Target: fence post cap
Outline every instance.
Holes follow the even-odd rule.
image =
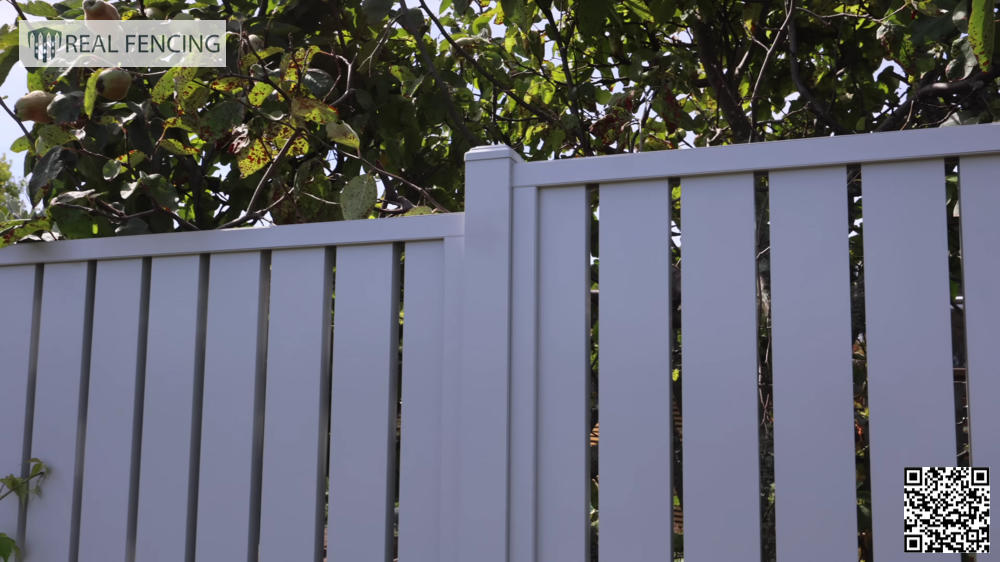
[[[474,147],[465,153],[465,162],[505,158],[509,158],[517,162],[523,162],[521,156],[509,146],[502,144],[497,144],[493,145],[485,145]]]

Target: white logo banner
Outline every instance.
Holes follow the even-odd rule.
[[[190,20],[168,21],[133,20],[75,20],[71,21],[19,21],[19,53],[21,62],[27,67],[221,67],[226,66],[226,22],[222,20]]]

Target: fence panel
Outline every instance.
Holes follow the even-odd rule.
[[[868,379],[874,557],[881,562],[908,559],[900,545],[904,524],[900,513],[900,490],[905,466],[953,466],[956,460],[947,238],[945,219],[945,188],[944,163],[940,160],[924,160],[915,162],[874,164],[862,166]]]
[[[151,266],[148,331],[138,501],[136,548],[136,562],[176,561],[186,559],[191,529],[190,520],[194,489],[192,456],[197,452],[197,443],[191,444],[195,435],[196,395],[200,390],[201,360],[201,330],[203,281],[207,273],[205,260],[198,256],[154,257]]]
[[[682,361],[683,365],[682,386],[684,421],[683,457],[684,479],[684,557],[694,562],[713,560],[752,560],[760,557],[759,479],[758,464],[757,320],[755,258],[754,179],[751,174],[725,175],[681,179],[682,217]],[[720,540],[719,529],[726,529],[725,540]]]
[[[38,343],[34,337],[36,321],[35,317],[36,277],[42,268],[31,265],[0,267],[0,291],[3,291],[4,305],[3,320],[0,324],[0,359],[3,365],[2,389],[5,395],[3,406],[0,410],[0,446],[0,474],[5,475],[11,473],[21,476],[26,459],[25,452],[25,425],[28,405],[34,347]],[[19,522],[19,504],[13,500],[0,503],[0,531],[13,538],[17,533]]]
[[[269,310],[267,366],[261,492],[261,511],[259,556],[261,560],[295,560],[318,562],[323,544],[322,531],[327,454],[327,431],[329,411],[330,335],[332,284],[332,264],[330,251],[325,248],[283,249],[272,253]]]
[[[671,189],[666,180],[602,185],[600,191],[600,312],[600,384],[599,388],[600,446],[600,521],[599,560],[665,560],[672,556],[671,508],[672,504],[670,399],[672,342],[670,320],[670,225]]]
[[[205,337],[205,357],[196,541],[196,560],[257,561],[257,533],[259,526],[260,440],[264,413],[262,397],[266,356],[266,332],[269,267],[269,256],[258,251],[211,255],[208,288]]]
[[[45,267],[32,432],[31,456],[42,458],[53,468],[45,482],[46,494],[31,503],[26,522],[25,552],[36,560],[66,560],[75,548],[77,536],[74,525],[78,433],[81,428],[81,390],[86,382],[86,369],[89,365],[90,323],[89,318],[92,308],[93,271],[90,263],[76,262]]]
[[[404,309],[399,482],[399,559],[403,562],[430,560],[441,560],[440,535],[442,504],[442,490],[446,483],[442,481],[443,389],[445,363],[443,354],[444,344],[446,297],[444,289],[445,250],[443,241],[408,242],[405,247]]]
[[[538,559],[548,562],[574,562],[589,559],[589,495],[590,488],[588,442],[590,413],[589,318],[589,215],[588,194],[584,186],[546,189],[539,192],[538,301],[538,364],[537,475]]]
[[[398,403],[399,253],[395,245],[340,246],[337,251],[336,293],[334,319],[333,381],[330,434],[330,520],[329,551],[331,560],[392,560],[393,495],[395,484],[395,435]]]
[[[783,560],[805,559],[839,561],[856,558],[857,552],[851,317],[846,171],[843,166],[772,172],[769,177],[770,225],[770,264],[773,360],[775,521],[777,557]]]
[[[997,344],[997,336],[1000,332],[1000,232],[1000,191],[996,182],[1000,174],[1000,157],[994,156],[962,158],[960,162],[961,217],[965,296],[969,410],[972,465],[994,467],[994,474],[1000,470],[1000,447],[997,437],[1000,433],[1000,411],[995,404],[1000,391],[1000,348]],[[994,551],[989,554],[977,554],[977,561],[982,562],[1000,559]]]
[[[137,376],[137,364],[145,359],[142,348],[145,344],[145,276],[143,259],[98,261],[94,301],[93,327],[83,470],[79,557],[80,562],[101,562],[109,560],[126,560],[131,553],[129,518],[132,514],[130,495],[134,460],[138,460],[134,448]]]

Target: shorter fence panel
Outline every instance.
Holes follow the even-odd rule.
[[[262,423],[264,415],[262,397],[266,356],[266,331],[269,270],[269,254],[260,252],[238,252],[211,255],[206,315],[202,426],[200,444],[196,560],[230,560],[236,562],[257,560],[257,532],[259,525],[259,467]]]
[[[139,480],[136,546],[136,562],[174,561],[187,559],[190,519],[193,498],[192,457],[196,450],[192,445],[195,415],[201,412],[195,405],[196,392],[200,392],[202,295],[206,261],[196,256],[158,257],[152,259],[149,304],[149,320],[142,427],[142,443]]]
[[[870,164],[862,167],[868,382],[872,492],[872,514],[874,559],[884,562],[908,560],[908,554],[902,551],[903,521],[900,512],[900,494],[905,466],[954,466],[956,460],[954,403],[947,243],[944,163],[940,160],[923,160],[914,162]]]
[[[443,402],[445,359],[443,354],[444,346],[446,296],[444,290],[444,243],[440,241],[408,242],[405,247],[404,308],[399,480],[399,559],[404,562],[442,559],[440,544],[441,539],[442,491],[446,484],[442,479]]]
[[[584,186],[546,189],[539,192],[538,289],[538,376],[537,475],[538,559],[547,562],[575,562],[589,559],[590,544],[589,507],[590,488],[588,442],[590,413],[589,318],[589,215],[588,194]]]
[[[772,317],[775,513],[777,558],[783,560],[849,561],[857,556],[856,496],[854,446],[850,280],[849,272],[847,175],[844,166],[772,172],[769,177],[771,310]]]
[[[391,244],[338,247],[335,291],[333,373],[330,433],[330,511],[329,556],[331,560],[392,560],[393,494],[395,486],[395,425],[398,405],[399,261],[398,248]]]
[[[272,251],[269,313],[266,390],[261,493],[261,511],[259,556],[261,560],[318,561],[321,556],[328,418],[329,413],[330,337],[332,278],[331,250],[324,248],[306,248]]]
[[[671,188],[666,180],[600,185],[600,341],[600,457],[600,521],[599,560],[669,560],[672,555],[671,421],[670,417],[671,349],[676,345],[671,336],[670,227]]]
[[[0,323],[0,358],[3,366],[2,387],[4,396],[3,405],[0,409],[0,438],[0,475],[14,474],[21,477],[25,460],[25,425],[31,379],[32,353],[37,342],[34,343],[36,277],[42,269],[32,265],[0,267],[0,290],[4,296],[3,319]],[[20,507],[16,501],[11,500],[0,503],[0,531],[13,538],[18,531]]]
[[[966,334],[968,361],[968,388],[970,423],[970,436],[972,448],[971,464],[977,467],[993,467],[994,477],[1000,470],[1000,409],[996,404],[1000,389],[1000,348],[996,339],[1000,329],[1000,221],[1000,191],[997,179],[1000,175],[1000,156],[984,156],[962,158],[960,162],[960,208],[962,227],[962,248],[964,271]],[[995,552],[989,554],[981,553],[976,556],[979,562],[1000,559],[1000,555]],[[999,527],[994,522],[993,531]]]
[[[682,361],[683,365],[682,386],[684,421],[683,455],[684,487],[683,493],[685,558],[693,561],[716,560],[752,560],[760,557],[760,530],[758,453],[757,324],[755,258],[754,179],[751,173],[681,179],[683,226],[682,241]],[[725,529],[725,540],[720,540],[719,529]]]
[[[103,562],[109,560],[126,560],[129,555],[129,518],[132,513],[130,497],[134,454],[135,406],[138,361],[145,359],[140,354],[145,342],[144,308],[146,293],[143,259],[97,261],[94,303],[93,327],[83,470],[79,562]]]
[[[78,433],[81,428],[81,391],[86,383],[86,369],[89,365],[89,352],[93,286],[93,266],[85,261],[46,266],[44,274],[31,448],[31,456],[40,458],[52,468],[45,481],[45,495],[34,499],[27,514],[24,554],[37,562],[69,560],[76,546],[77,535],[74,522]]]

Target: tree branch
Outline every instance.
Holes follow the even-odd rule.
[[[797,33],[793,18],[795,9],[794,0],[786,1],[788,44],[788,51],[791,77],[799,93],[806,102],[810,109],[818,119],[829,127],[837,134],[844,134],[850,132],[839,125],[830,114],[827,106],[814,97],[801,77],[798,60],[797,43]]]
[[[264,187],[276,170],[280,160],[285,157],[294,143],[300,136],[300,132],[297,129],[289,138],[282,147],[279,152],[271,162],[260,180],[253,193],[245,211],[241,216],[218,227],[219,229],[232,227],[242,223],[251,215],[255,204]]]
[[[559,29],[549,5],[544,2],[538,2],[539,6],[552,28],[554,39],[559,49],[561,62],[569,89],[568,98],[570,109],[577,121],[576,133],[581,143],[585,157],[593,155],[589,134],[584,126],[583,116],[579,104],[579,93],[569,61],[569,53],[565,39]]]
[[[749,140],[752,127],[750,121],[743,112],[742,105],[734,89],[721,69],[721,65],[714,47],[715,38],[703,21],[696,19],[691,22],[690,28],[697,50],[699,58],[705,70],[709,84],[715,92],[719,107],[732,130],[733,140],[737,142],[745,142]]]

